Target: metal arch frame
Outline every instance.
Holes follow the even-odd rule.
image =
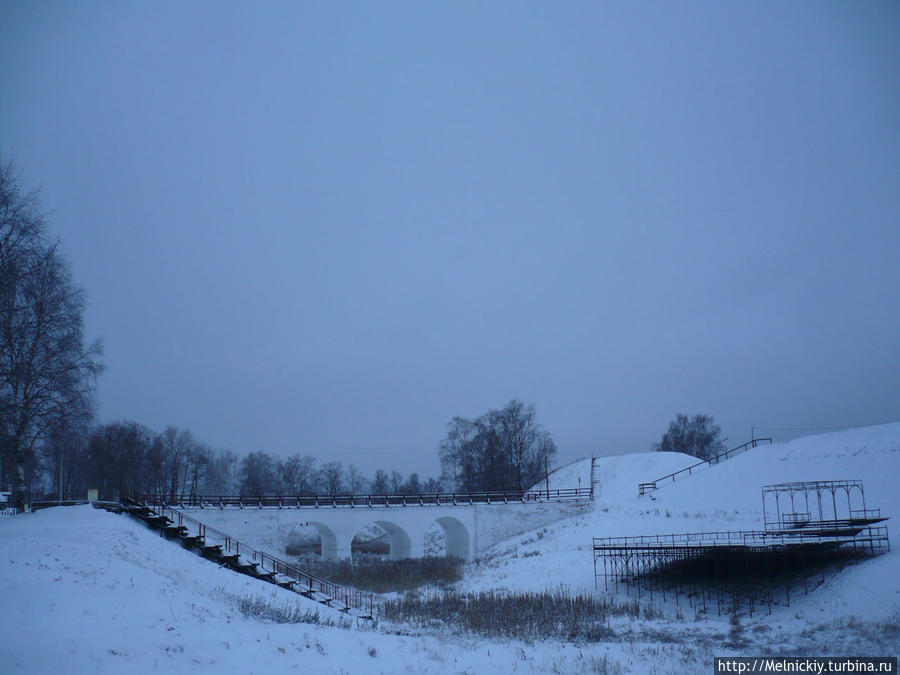
[[[784,601],[789,605],[792,590],[798,586],[808,593],[807,579],[818,574],[825,580],[826,568],[878,555],[891,550],[887,527],[877,524],[889,519],[878,509],[867,509],[862,480],[784,482],[762,487],[764,530],[705,532],[596,538],[592,541],[595,587],[599,588],[599,578],[603,576],[604,590],[618,592],[621,584],[629,595],[632,588],[640,599],[643,590],[652,598],[654,592],[673,595],[677,606],[679,595],[686,595],[690,606],[702,602],[703,611],[714,599],[717,610],[736,612],[744,604],[748,605],[751,617],[755,608],[766,606],[771,614],[772,605]],[[809,511],[810,503],[818,509],[818,521],[808,513],[797,514],[798,494]],[[768,495],[774,496],[777,521],[769,521],[766,509]],[[788,495],[793,512],[781,514],[780,495]],[[837,493],[845,493],[848,513],[839,515]],[[828,514],[822,509],[822,501],[830,492],[834,513]],[[858,490],[863,509],[853,509],[854,490]]]
[[[822,493],[826,492],[831,494],[834,521],[839,519],[836,494],[839,490],[844,490],[847,501],[847,519],[852,519],[854,513],[860,513],[852,508],[852,489],[858,489],[862,503],[862,513],[864,518],[867,511],[863,484],[862,480],[830,480],[826,481],[799,481],[766,485],[761,488],[764,529],[775,530],[783,528],[786,523],[796,523],[798,513],[795,503],[795,496],[802,493],[806,511],[801,513],[807,516],[806,521],[811,520],[810,495],[814,493],[816,498],[814,504],[817,508],[819,521],[825,521],[822,505]],[[768,495],[774,496],[776,520],[770,522],[766,508]],[[791,509],[789,513],[781,514],[781,495],[789,495]],[[784,519],[789,515],[795,517],[788,521]]]

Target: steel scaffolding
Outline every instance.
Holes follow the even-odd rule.
[[[594,538],[592,543],[596,587],[603,578],[604,589],[650,596],[673,597],[676,604],[685,596],[690,606],[707,610],[713,603],[719,613],[747,607],[751,614],[761,606],[790,602],[791,593],[800,588],[805,592],[831,569],[890,550],[887,527],[875,524],[886,520],[877,509],[866,509],[861,481],[815,481],[762,487],[765,530],[753,530]],[[765,504],[774,497],[776,520],[769,520]],[[839,508],[836,496],[842,490],[847,497],[847,509]],[[850,491],[858,491],[861,507],[854,510]],[[791,502],[791,510],[782,513],[778,499]],[[823,508],[823,498],[832,497],[830,510]],[[801,504],[808,510],[796,511],[797,504]]]

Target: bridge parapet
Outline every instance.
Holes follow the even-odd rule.
[[[562,519],[581,514],[593,505],[589,498],[569,501],[525,500],[495,501],[493,495],[490,501],[429,503],[424,500],[421,508],[417,502],[407,501],[407,506],[372,503],[364,507],[319,502],[319,507],[292,506],[244,501],[243,509],[236,505],[209,508],[208,503],[203,506],[203,521],[227,531],[259,548],[281,554],[297,528],[310,527],[317,531],[321,540],[323,558],[346,558],[351,556],[351,544],[355,536],[373,525],[386,532],[391,558],[422,557],[426,549],[426,533],[436,525],[440,527],[445,537],[447,553],[472,560],[497,542]],[[200,511],[200,505],[186,508],[191,511]]]
[[[356,494],[324,495],[182,495],[173,497],[159,494],[140,494],[133,497],[147,504],[174,506],[181,508],[292,508],[360,508],[424,506],[471,506],[475,504],[494,504],[589,501],[593,498],[591,488],[572,488],[547,490],[478,492],[354,495]]]

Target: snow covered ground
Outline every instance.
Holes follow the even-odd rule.
[[[660,488],[651,495],[638,496],[637,484],[655,479],[696,462],[694,458],[674,453],[645,453],[598,459],[596,470],[599,483],[593,512],[499,543],[479,565],[474,565],[460,585],[464,589],[540,590],[562,586],[579,592],[594,589],[591,537],[750,529],[763,529],[760,486],[788,481],[856,479],[863,480],[867,505],[889,516],[900,516],[900,422],[796,439],[787,443],[762,446]],[[807,595],[795,596],[789,606],[776,607],[772,615],[745,619],[749,654],[754,646],[772,648],[781,653],[860,653],[898,655],[900,644],[900,522],[888,520],[891,552],[847,568]],[[716,616],[695,623],[691,632],[712,635],[729,632],[730,627]]]
[[[591,644],[482,639],[445,628],[348,624],[344,616],[289,592],[221,568],[156,535],[138,521],[85,507],[68,507],[0,519],[0,672],[70,672],[381,673],[708,672],[713,655],[768,653],[895,655],[900,651],[900,565],[897,524],[889,520],[892,552],[841,571],[809,594],[765,614],[730,625],[728,616],[701,616],[669,603],[660,606],[666,618],[649,620],[612,619],[610,626],[616,636],[607,642]],[[501,542],[466,570],[458,590],[543,590],[561,587],[594,593],[591,537],[760,527],[760,485],[791,480],[862,479],[865,483],[867,504],[890,516],[900,514],[900,494],[894,486],[900,474],[900,424],[890,424],[762,446],[641,498],[636,485],[693,463],[693,458],[665,452],[598,459],[599,493],[592,511]],[[559,469],[550,481],[590,477],[590,459]],[[313,622],[278,623],[278,615],[316,613]]]

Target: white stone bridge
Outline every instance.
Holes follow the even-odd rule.
[[[444,536],[446,553],[470,561],[499,541],[583,512],[591,507],[591,488],[567,490],[551,490],[542,492],[372,496],[264,497],[204,497],[193,500],[164,500],[208,525],[262,550],[283,552],[298,528],[312,527],[321,539],[322,558],[350,558],[352,542],[356,536],[371,531],[373,524],[385,532],[391,560],[425,555],[427,534],[439,527]]]

